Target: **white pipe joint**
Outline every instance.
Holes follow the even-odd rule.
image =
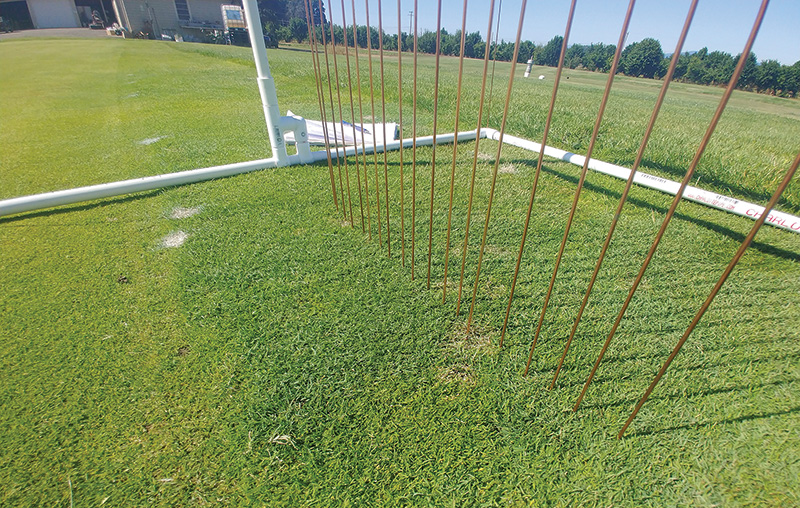
[[[289,131],[293,132],[297,154],[301,163],[307,164],[315,162],[315,160],[311,153],[308,137],[307,125],[306,120],[288,116],[284,116],[280,118],[280,129],[282,133]]]

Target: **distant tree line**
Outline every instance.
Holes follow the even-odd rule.
[[[800,92],[800,60],[791,65],[782,65],[775,60],[758,61],[754,53],[750,53],[737,84],[739,89],[787,97],[797,97]],[[731,78],[739,57],[720,51],[709,52],[708,47],[696,52],[680,54],[673,80],[704,85],[726,85]],[[289,42],[308,42],[308,30],[305,13],[304,0],[267,0],[261,8],[263,21],[268,32],[279,40]],[[661,79],[666,73],[672,57],[664,54],[660,42],[651,37],[626,45],[621,55],[618,72],[627,76]],[[616,49],[614,44],[595,43],[590,45],[572,44],[565,53],[565,66],[571,69],[583,69],[596,72],[609,72]],[[556,36],[544,45],[538,45],[528,41],[521,41],[518,62],[524,63],[531,59],[535,65],[557,67],[564,37]],[[377,48],[381,41],[385,51],[398,51],[398,34],[378,33],[376,27],[356,26],[355,33],[352,25],[346,29],[347,44],[352,46],[354,39],[360,48]],[[317,1],[312,0],[316,37],[321,41],[323,24],[326,38],[330,42],[331,34],[336,45],[344,45],[346,32],[341,26],[328,23],[323,2],[321,11]],[[440,53],[444,55],[460,56],[461,30],[450,34],[444,27],[441,31]],[[479,32],[466,33],[464,56],[470,58],[483,58],[486,44]],[[500,61],[509,61],[513,58],[514,42],[491,43],[490,57]],[[424,31],[417,37],[418,52],[436,54],[436,32]],[[414,43],[413,34],[402,33],[399,40],[403,51],[413,51]]]

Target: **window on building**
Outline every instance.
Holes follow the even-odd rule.
[[[189,22],[191,18],[189,9],[188,4],[188,0],[175,0],[175,4],[177,15],[179,20],[183,22]]]
[[[226,9],[225,13],[228,20],[235,20],[242,21],[242,14],[240,10],[238,10]]]

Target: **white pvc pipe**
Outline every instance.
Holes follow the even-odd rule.
[[[8,215],[114,196],[203,181],[258,170],[278,167],[277,160],[272,158],[212,167],[128,180],[26,196],[0,201],[0,216]]]
[[[307,152],[307,143],[300,143],[297,155],[287,155],[281,163],[275,158],[239,163],[129,180],[27,196],[0,201],[0,216],[29,211],[172,186],[198,182],[257,170],[297,164],[318,162],[327,159],[326,151]],[[766,209],[762,206],[711,192],[688,185],[683,194],[684,199],[753,219],[759,218]],[[637,171],[633,181],[642,186],[660,191],[675,196],[680,187],[679,183]],[[781,229],[800,233],[800,218],[777,210],[771,210],[766,222]],[[631,169],[590,158],[588,167],[598,172],[624,180],[629,177]],[[582,166],[585,160],[584,156],[547,146],[544,153],[550,157]],[[499,130],[484,128],[479,131],[458,132],[458,141],[470,141],[479,137],[499,141]],[[504,143],[538,153],[542,149],[539,143],[504,134]],[[395,150],[413,145],[413,138],[375,145],[374,151]],[[287,116],[282,118],[284,130],[293,130],[300,140],[305,130],[305,122],[292,124]],[[355,146],[334,148],[331,157],[351,156],[364,151]],[[447,144],[454,142],[454,133],[436,135],[436,144]],[[434,144],[434,136],[417,137],[417,146],[429,146]],[[369,145],[364,153],[371,154],[374,147]]]
[[[691,186],[686,186],[682,198],[697,203],[755,220],[761,216],[765,210],[763,206],[722,195]],[[675,196],[680,188],[680,183],[637,171],[633,180],[636,184]],[[776,227],[800,234],[800,218],[777,210],[771,210],[766,222]],[[624,167],[590,158],[588,168],[604,174],[625,180],[629,177],[631,170]],[[545,146],[544,155],[571,163],[582,167],[586,157],[549,146]],[[541,144],[506,134],[504,134],[504,143],[538,153],[541,149]],[[482,135],[494,140],[499,140],[499,131],[492,129],[482,129]]]
[[[115,182],[21,197],[0,201],[0,216],[33,211],[41,209],[167,187],[192,183],[258,170],[305,163],[311,163],[326,160],[327,156],[325,151],[307,152],[308,142],[303,149],[302,142],[298,148],[298,155],[287,155],[281,165],[275,158],[238,163]],[[305,121],[284,117],[280,120],[286,120],[285,128],[294,130],[296,135],[301,136],[305,131]],[[349,156],[358,151],[356,147],[337,148],[331,153],[331,157]],[[401,144],[400,140],[374,146],[378,154],[384,150],[398,150]],[[454,133],[437,135],[437,144],[453,143]],[[476,135],[475,131],[458,133],[459,141],[475,140]],[[433,145],[433,136],[417,138],[417,146]],[[412,147],[413,138],[401,140],[404,147]],[[373,146],[368,146],[366,153],[372,154]]]
[[[267,125],[269,138],[273,156],[277,161],[278,166],[284,166],[288,164],[288,157],[280,123],[280,114],[275,85],[271,75],[258,8],[256,0],[243,0],[243,6],[247,20],[248,30],[255,61],[258,77],[258,85]]]

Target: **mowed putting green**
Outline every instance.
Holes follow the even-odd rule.
[[[346,219],[333,206],[327,165],[298,166],[0,218],[0,504],[12,506],[251,505],[285,506],[571,506],[800,505],[800,235],[765,226],[623,440],[614,436],[753,224],[749,220],[690,203],[682,203],[579,412],[570,411],[672,198],[635,187],[557,386],[547,390],[624,183],[590,172],[528,378],[521,376],[581,168],[545,160],[505,345],[497,345],[535,166],[535,154],[504,147],[477,300],[474,333],[465,334],[465,316],[455,314],[474,143],[458,145],[447,302],[441,305],[452,144],[437,148],[431,287],[426,284],[432,149],[417,150],[415,281],[411,275],[411,153],[404,151],[405,212],[401,237],[399,153],[388,154],[392,258],[386,256],[385,207],[379,236],[372,157],[368,158],[369,213],[354,172],[364,181],[363,160],[348,159],[351,191]],[[269,150],[250,49],[130,40],[31,40],[0,42],[0,198],[267,157]],[[800,148],[800,101],[735,92],[692,184],[764,204]],[[641,169],[677,180],[689,164],[723,90],[674,83]],[[594,157],[631,166],[661,83],[617,76]],[[566,70],[549,144],[578,153],[585,152],[607,75]],[[281,107],[312,118],[319,116],[310,54],[294,47],[269,52]],[[541,136],[555,69],[543,68],[544,80],[516,80],[508,131],[535,141]],[[481,141],[462,307],[469,305],[497,144]],[[458,59],[446,58],[442,62],[439,131],[452,132]],[[432,129],[433,57],[420,58],[419,133],[426,136]],[[467,61],[461,129],[475,128],[482,61]],[[498,64],[487,125],[499,128],[509,65]],[[397,121],[397,56],[386,56],[387,116]],[[792,183],[779,207],[790,214],[800,212],[800,184]],[[403,70],[406,135],[410,134],[411,66]],[[362,232],[360,200],[373,238]],[[362,59],[362,86],[367,90],[366,60]]]

